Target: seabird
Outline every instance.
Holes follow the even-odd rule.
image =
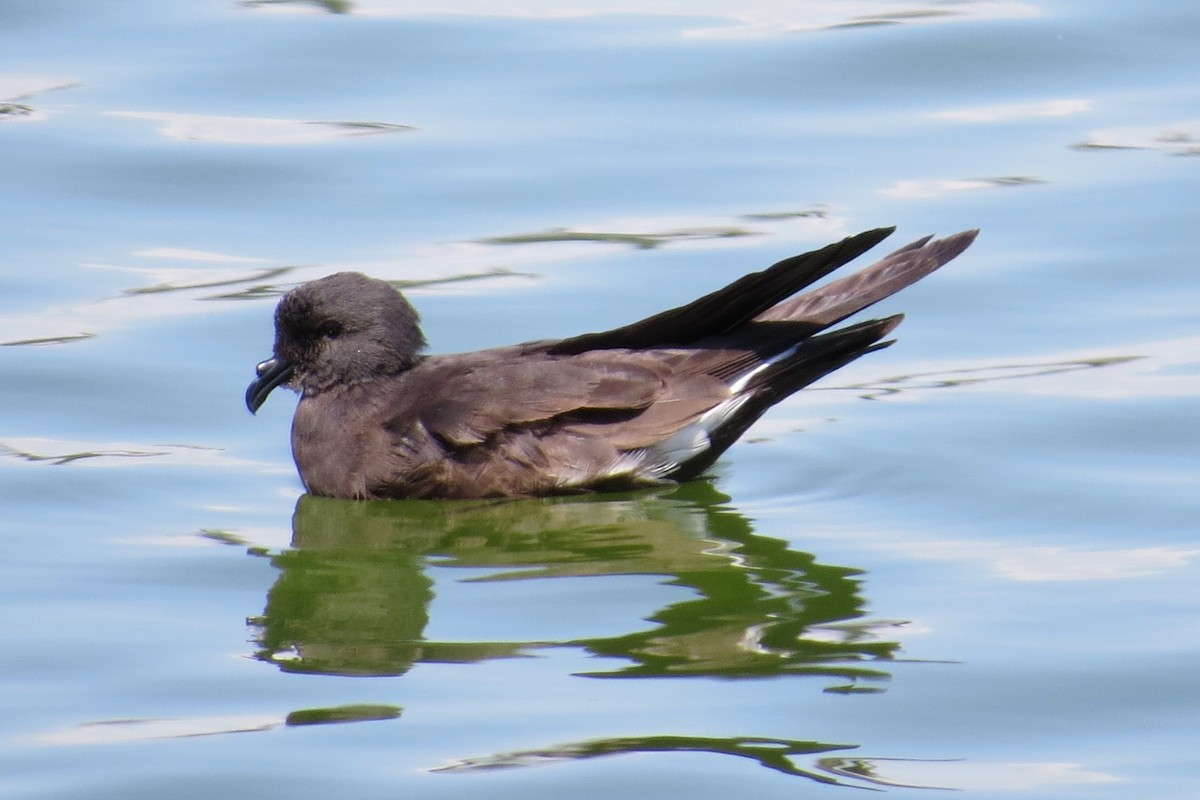
[[[796,294],[876,245],[895,229],[882,227],[780,262],[687,304],[613,330],[458,354],[428,355],[416,310],[390,283],[346,271],[297,286],[276,307],[274,357],[261,363],[245,397],[249,410],[256,411],[275,387],[285,385],[301,394],[292,425],[292,451],[302,480],[309,493],[342,498],[470,498],[539,496],[592,491],[614,491],[688,480],[701,474],[773,404],[859,357],[892,344],[884,338],[901,322],[902,314],[830,329],[851,315],[917,281],[960,254],[978,234],[968,230],[939,240],[920,239],[862,270],[802,294]]]

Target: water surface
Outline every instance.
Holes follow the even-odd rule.
[[[840,796],[859,786],[912,797],[1190,797],[1197,783],[1200,382],[1195,239],[1200,121],[1194,4],[955,2],[724,3],[416,4],[388,0],[166,4],[15,1],[0,9],[0,221],[6,261],[0,276],[0,495],[2,499],[0,791],[7,797],[603,797]],[[979,226],[981,239],[950,267],[878,308],[908,313],[895,347],[856,363],[775,409],[700,482],[667,492],[506,503],[352,503],[303,497],[286,433],[294,399],[279,392],[252,418],[240,400],[255,363],[270,352],[272,304],[291,285],[341,269],[362,270],[407,287],[437,352],[613,327],[686,300],[785,256],[886,223],[899,226],[894,243]]]

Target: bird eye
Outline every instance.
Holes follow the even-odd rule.
[[[336,338],[341,335],[343,331],[343,327],[341,323],[334,320],[327,320],[320,325],[317,330],[318,335],[322,337],[331,339]]]

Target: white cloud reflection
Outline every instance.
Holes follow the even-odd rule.
[[[0,101],[14,102],[28,100],[40,93],[75,86],[75,82],[65,78],[47,75],[29,74],[10,74],[0,74]]]
[[[1044,183],[1042,179],[1026,176],[1009,176],[1005,177],[958,179],[927,179],[899,181],[879,191],[881,195],[905,199],[917,199],[930,198],[958,192],[1032,185]]]
[[[823,388],[838,389],[874,396],[884,392],[901,397],[923,391],[949,389],[1011,392],[1025,396],[1040,396],[1113,399],[1189,397],[1200,396],[1200,335],[1179,338],[1140,341],[1102,351],[1086,350],[1042,353],[1033,361],[969,362],[949,360],[935,361],[909,361],[905,373],[840,387],[834,382],[823,384]]]
[[[48,92],[72,88],[79,84],[71,80],[47,75],[25,74],[0,74],[0,121],[30,122],[43,120],[47,117],[45,112],[29,103],[40,95]]]
[[[963,0],[951,4],[923,2],[895,2],[891,0],[812,0],[802,3],[782,3],[777,0],[745,0],[735,5],[723,0],[623,0],[548,2],[512,2],[501,4],[479,0],[445,0],[441,2],[411,2],[407,0],[351,0],[343,5],[354,15],[391,17],[463,15],[511,18],[555,19],[609,15],[637,15],[643,17],[676,17],[686,21],[680,35],[687,37],[726,38],[758,38],[833,28],[889,24],[942,22],[960,19],[1018,19],[1039,16],[1037,5],[1013,0]],[[246,6],[275,12],[310,13],[320,10],[318,2],[249,1]]]
[[[1200,120],[1186,120],[1173,123],[1149,126],[1136,126],[1105,129],[1093,131],[1085,141],[1075,145],[1075,149],[1088,150],[1125,149],[1145,149],[1162,151],[1174,155],[1200,155]]]
[[[1193,568],[1200,556],[1200,548],[1165,545],[1124,548],[1096,548],[1057,546],[1017,546],[1010,543],[945,539],[903,539],[890,532],[885,539],[872,534],[858,535],[842,530],[836,535],[841,544],[854,540],[867,549],[897,553],[908,559],[968,563],[987,570],[1002,579],[1025,583],[1057,583],[1087,581],[1114,581],[1157,577],[1180,570]],[[751,513],[758,518],[772,517],[773,511],[754,509]]]
[[[1092,111],[1093,105],[1091,101],[1084,99],[1057,99],[1043,101],[1015,104],[987,105],[935,112],[929,115],[932,119],[970,123],[983,123],[1002,122],[1023,119],[1066,116]]]
[[[169,465],[207,466],[225,469],[232,466],[244,467],[255,463],[267,469],[276,466],[267,462],[250,461],[232,456],[220,448],[202,446],[119,441],[104,442],[0,435],[0,457],[14,458],[33,464],[115,467],[135,465],[150,459],[156,466]]]
[[[285,119],[182,113],[130,111],[104,112],[109,116],[151,121],[157,123],[159,132],[168,138],[181,141],[233,144],[274,145],[299,145],[329,142],[349,137],[413,130],[410,126],[373,122],[321,122]]]
[[[287,718],[277,715],[260,714],[161,719],[144,719],[110,720],[85,723],[36,735],[33,739],[37,744],[58,745],[120,744],[158,739],[187,738],[224,734],[263,731],[284,725]]]
[[[133,254],[139,257],[161,259],[172,259],[190,261],[218,263],[259,264],[269,263],[269,259],[181,248],[163,247],[156,247],[137,251]]]
[[[1150,577],[1190,566],[1200,555],[1200,549],[1165,546],[1092,550],[1062,547],[1020,547],[983,542],[936,541],[909,543],[903,546],[906,552],[922,559],[983,562],[1002,577],[1021,582],[1052,582],[1114,580]]]
[[[1088,785],[1122,782],[1121,778],[1107,773],[1086,769],[1081,764],[1065,762],[988,762],[969,760],[924,760],[829,757],[817,762],[825,769],[837,775],[884,786],[954,790],[997,791],[1028,791],[1053,786]]]

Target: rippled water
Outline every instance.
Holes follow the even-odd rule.
[[[1200,13],[1191,2],[747,2],[522,4],[339,2],[9,2],[0,7],[0,234],[0,409],[0,636],[0,794],[11,798],[533,796],[692,798],[834,796],[862,786],[908,796],[1124,798],[1193,796],[1197,784],[1200,334],[1195,229],[1200,197]],[[611,327],[689,299],[777,259],[859,230],[896,223],[896,241],[981,226],[982,238],[954,264],[879,308],[909,313],[895,347],[854,364],[777,408],[717,465],[714,478],[662,493],[500,503],[353,503],[302,497],[287,447],[292,398],[277,392],[255,419],[242,408],[242,391],[271,345],[271,308],[281,290],[339,269],[362,270],[407,287],[439,352]]]

